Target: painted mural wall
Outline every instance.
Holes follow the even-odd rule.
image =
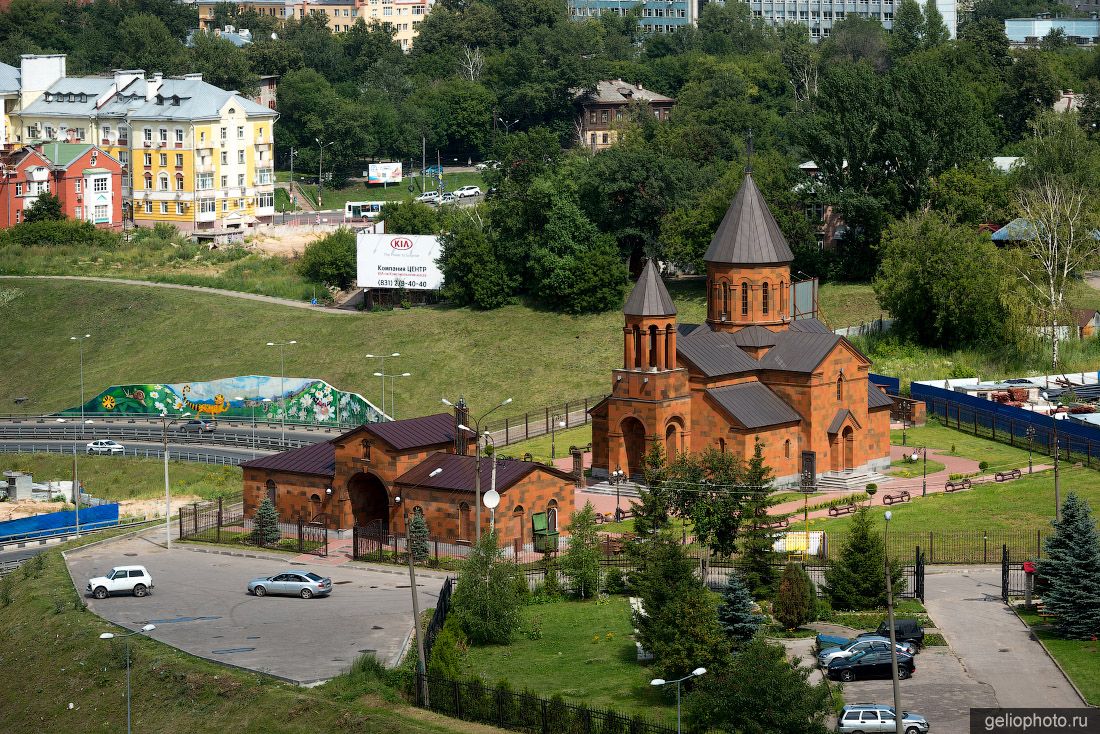
[[[377,407],[358,394],[339,390],[322,380],[311,378],[276,377],[251,375],[200,382],[169,384],[136,384],[111,386],[86,402],[83,408],[85,414],[105,414],[158,416],[162,414],[177,415],[185,413],[210,420],[229,418],[281,421],[285,418],[286,422],[340,425],[352,425],[389,420]],[[61,415],[80,415],[81,406],[62,411]]]

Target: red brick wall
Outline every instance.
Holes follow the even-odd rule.
[[[276,509],[282,522],[295,522],[301,515],[307,520],[312,520],[319,506],[320,512],[339,514],[340,503],[335,491],[331,497],[324,491],[333,483],[330,478],[244,467],[243,474],[244,514],[250,518],[267,495],[266,482],[272,479],[276,484]],[[309,498],[314,494],[321,500],[319,505],[312,504]],[[343,527],[331,523],[330,527]]]

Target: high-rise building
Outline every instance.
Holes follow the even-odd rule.
[[[799,23],[807,26],[810,39],[815,41],[829,36],[834,23],[852,15],[880,21],[887,30],[891,29],[895,11],[901,0],[747,0],[754,17],[763,19],[769,25],[776,26],[788,23]],[[942,16],[951,38],[956,38],[957,20],[957,0],[936,0],[936,5]]]
[[[9,115],[12,124],[7,143],[67,142],[96,144],[126,167],[122,183],[123,216],[142,226],[166,221],[182,229],[243,229],[271,220],[274,214],[274,153],[273,126],[278,114],[239,95],[204,82],[200,73],[169,79],[158,73],[147,78],[144,70],[116,70],[111,76],[67,77],[65,55],[24,55],[21,62],[18,103]]]
[[[639,2],[631,2],[627,0],[569,0],[570,15],[575,20],[584,20],[606,14],[624,15],[632,9],[640,5],[641,9],[640,26],[643,31],[652,33],[673,32],[679,27],[696,25],[701,4],[698,0],[643,0]]]

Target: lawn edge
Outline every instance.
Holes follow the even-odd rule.
[[[1093,704],[1088,701],[1071,677],[1037,634],[1035,628],[1021,617],[1016,605],[1008,604],[1016,618],[1026,627],[1034,641],[1038,643],[1046,655],[1052,662],[1071,686],[1086,708],[1100,708],[1097,704]]]

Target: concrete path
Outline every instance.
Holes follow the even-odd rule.
[[[993,688],[998,705],[1005,707],[1080,707],[1085,704],[1038,642],[1032,639],[1029,630],[1000,599],[1000,567],[970,566],[966,567],[929,567],[927,571],[925,604],[930,615],[971,676]]]
[[[306,309],[317,312],[346,315],[356,315],[358,311],[315,306],[307,302],[217,288],[129,279],[88,276],[32,275],[0,275],[0,279],[17,280],[39,279],[96,282],[120,285],[167,288],[256,301],[277,305]]]

